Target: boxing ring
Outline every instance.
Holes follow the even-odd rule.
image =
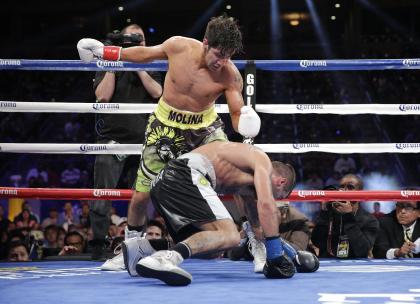
[[[420,302],[420,259],[388,260],[321,260],[320,269],[314,273],[298,273],[290,280],[267,280],[263,275],[254,273],[252,263],[243,261],[213,260],[192,260],[185,261],[185,269],[193,274],[193,285],[181,288],[171,288],[158,281],[129,277],[126,272],[100,272],[98,262],[70,261],[11,263],[0,263],[0,286],[2,302],[22,303],[45,300],[66,303],[99,303],[113,301],[128,301],[186,303],[222,303],[239,301],[245,303],[416,303]],[[420,59],[390,59],[388,60],[258,60],[251,62],[240,60],[234,62],[240,70],[250,64],[255,64],[257,69],[268,71],[332,71],[420,69]],[[267,104],[254,104],[256,112],[275,114],[330,114],[345,115],[366,114],[389,115],[420,115],[420,104],[295,104],[291,105]],[[101,103],[24,102],[11,101],[0,101],[0,112],[77,113],[98,113],[117,114],[151,113],[156,105]],[[167,70],[167,61],[161,61],[145,64],[99,61],[85,63],[80,61],[0,59],[0,70],[48,70],[63,71],[144,70],[163,71]],[[318,143],[256,144],[267,153],[302,153],[313,152],[336,153],[420,153],[420,143],[395,143],[330,144]],[[141,145],[116,144],[54,144],[0,143],[0,153],[90,154],[140,154]],[[52,189],[0,187],[0,198],[78,199],[83,200],[96,199],[129,200],[132,190],[112,189]],[[382,200],[420,200],[420,191],[403,190],[393,191],[348,191],[296,190],[288,200],[298,201],[359,200],[367,201]],[[255,102],[255,82],[245,72],[244,85],[248,104]],[[228,113],[227,105],[217,104],[216,108],[219,113]]]
[[[319,270],[314,273],[296,273],[293,278],[286,280],[267,280],[263,274],[254,274],[252,262],[235,261],[223,260],[187,260],[182,266],[193,275],[193,283],[187,287],[169,287],[160,281],[129,277],[125,271],[117,272],[105,272],[99,270],[100,263],[81,261],[13,263],[0,263],[0,286],[2,303],[25,304],[29,302],[36,303],[44,302],[69,304],[80,303],[108,303],[117,301],[123,303],[195,303],[199,304],[230,303],[323,303],[327,304],[366,303],[383,303],[404,304],[420,302],[420,259],[390,260],[321,260]]]

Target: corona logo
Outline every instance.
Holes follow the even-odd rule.
[[[116,196],[120,197],[121,196],[121,192],[116,190],[107,190],[95,189],[93,192],[93,196],[97,197],[110,196]]]
[[[323,60],[301,60],[299,64],[301,68],[316,67],[326,67],[327,65],[327,61]]]
[[[317,190],[299,190],[298,192],[298,196],[302,198],[305,198],[307,196],[325,196],[325,191]]]

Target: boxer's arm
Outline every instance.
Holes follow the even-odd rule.
[[[137,46],[126,48],[121,49],[120,60],[141,63],[149,62],[154,60],[163,59],[168,59],[164,49],[164,44],[158,45],[149,47],[141,46]]]
[[[256,153],[255,158],[254,177],[254,181],[257,197],[257,208],[259,221],[264,231],[265,237],[274,237],[279,236],[279,224],[272,189],[272,183],[271,179],[272,169],[271,161],[265,153]]]
[[[246,139],[251,139],[258,135],[259,131],[260,131],[261,121],[258,115],[251,106],[244,106],[244,101],[242,96],[243,82],[241,75],[235,66],[233,66],[233,73],[234,75],[225,93],[231,117],[233,128],[239,133]]]
[[[237,133],[238,131],[239,120],[241,113],[241,109],[244,105],[244,101],[242,96],[243,82],[242,77],[236,67],[234,67],[234,77],[229,85],[227,90],[225,90],[225,95],[231,118],[233,128]]]
[[[139,46],[121,49],[121,53],[120,60],[126,61],[137,62],[141,63],[144,62],[148,62],[154,60],[160,60],[169,59],[170,55],[185,51],[186,41],[184,37],[175,36],[166,40],[166,41],[159,45],[149,47]]]

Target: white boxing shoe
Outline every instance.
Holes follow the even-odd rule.
[[[124,261],[123,253],[120,249],[120,245],[115,248],[114,252],[116,255],[112,258],[105,261],[100,267],[101,270],[106,271],[118,271],[125,270],[126,268]],[[125,236],[125,241],[129,240],[130,239],[136,239],[140,237],[142,233],[134,230],[130,231],[126,225],[124,234]]]
[[[254,264],[254,272],[257,273],[262,273],[263,271],[264,266],[266,262],[266,250],[264,242],[258,240],[254,238],[250,238],[248,244],[250,251],[254,258],[253,262]]]
[[[149,239],[142,238],[133,238],[126,240],[122,242],[122,247],[123,263],[130,276],[138,276],[136,269],[136,265],[140,259],[151,255],[157,251],[150,245]]]
[[[178,252],[169,250],[163,250],[157,252],[150,256],[144,258],[139,261],[136,266],[136,270],[139,275],[143,277],[150,278],[155,278],[160,280],[171,286],[185,286],[190,284],[192,280],[192,275],[178,266],[183,260],[182,256]]]
[[[101,270],[106,271],[120,271],[125,270],[125,269],[122,251],[112,258],[105,261],[100,267]]]
[[[264,242],[262,241],[257,240],[250,224],[248,221],[247,221],[242,224],[242,227],[246,234],[249,240],[248,246],[249,250],[254,258],[253,262],[254,264],[254,272],[257,273],[262,273],[263,271],[264,266],[266,262],[266,250]]]

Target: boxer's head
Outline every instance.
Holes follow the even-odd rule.
[[[218,70],[226,64],[233,54],[242,51],[242,35],[236,20],[227,16],[220,16],[211,19],[207,26],[203,42],[206,66],[207,65],[210,70]]]
[[[296,183],[296,174],[294,169],[291,165],[287,164],[277,161],[272,161],[273,171],[271,178],[272,181],[273,195],[276,199],[283,199],[288,197],[292,191]]]

